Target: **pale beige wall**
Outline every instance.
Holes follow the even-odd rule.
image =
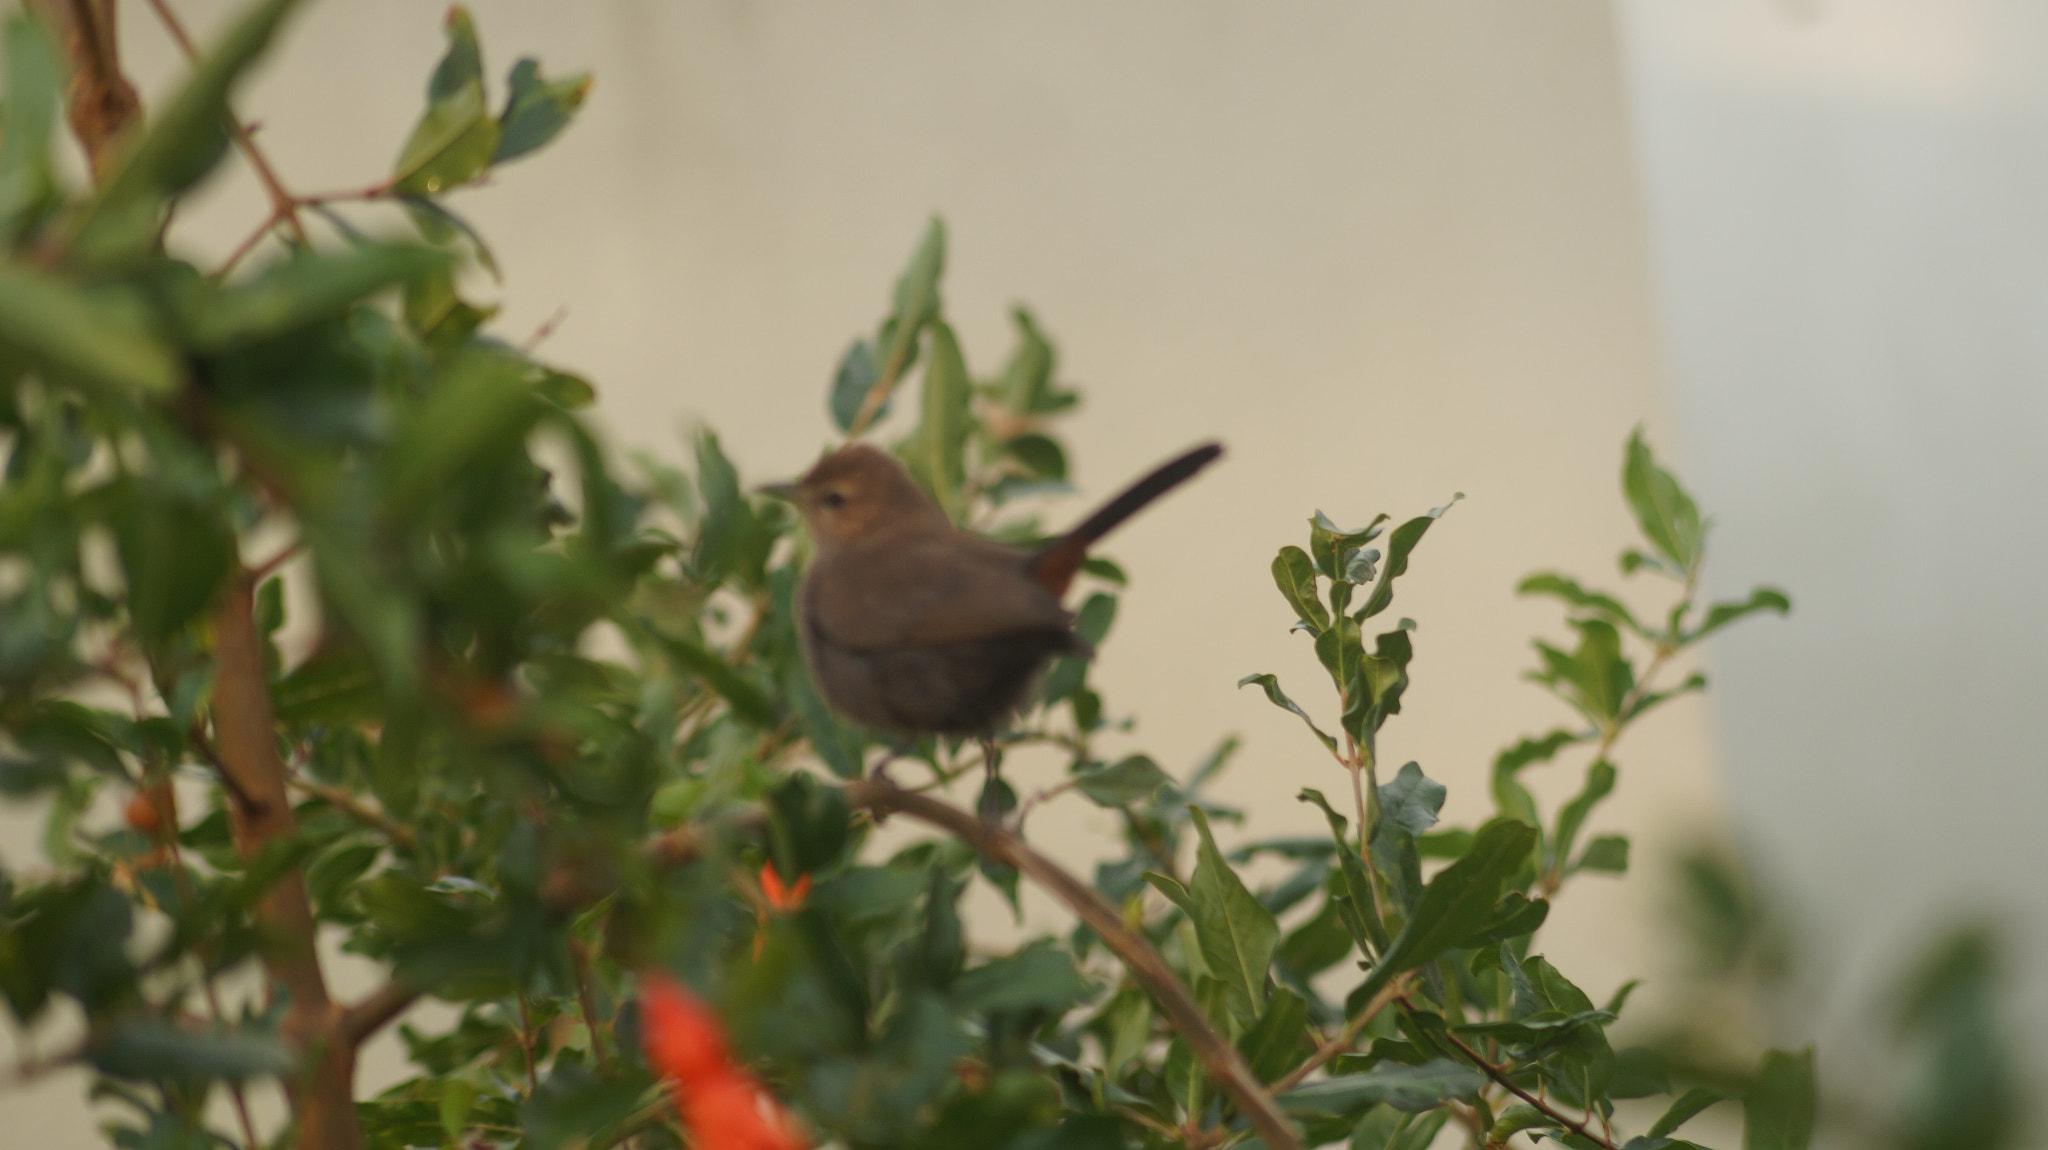
[[[1517,578],[1543,566],[1607,580],[1631,530],[1615,484],[1622,440],[1641,421],[1666,450],[1644,256],[1609,12],[1604,0],[1348,0],[1324,3],[894,3],[814,5],[476,2],[492,73],[526,52],[599,77],[582,120],[557,147],[454,202],[493,238],[509,280],[500,331],[519,340],[562,306],[569,312],[545,351],[598,381],[603,419],[622,440],[678,456],[677,429],[698,419],[718,428],[749,479],[789,475],[830,439],[822,388],[847,340],[872,326],[927,214],[944,213],[953,239],[946,298],[976,369],[992,370],[1007,349],[1007,306],[1027,301],[1053,335],[1088,402],[1068,428],[1082,488],[1097,496],[1156,458],[1206,436],[1229,442],[1226,462],[1118,536],[1111,550],[1135,578],[1098,673],[1114,710],[1141,718],[1131,741],[1181,771],[1225,733],[1242,733],[1246,746],[1222,789],[1267,833],[1319,831],[1297,790],[1345,786],[1293,720],[1233,683],[1249,671],[1275,671],[1320,714],[1330,714],[1311,654],[1270,584],[1267,563],[1317,506],[1345,525],[1467,497],[1425,541],[1395,612],[1419,620],[1417,681],[1384,749],[1450,785],[1452,820],[1484,817],[1484,767],[1504,743],[1562,721],[1562,711],[1519,680],[1532,632],[1559,633],[1554,610],[1512,598]],[[409,127],[439,44],[437,3],[353,0],[314,7],[242,105],[294,189],[356,187],[382,174]],[[1622,785],[1596,827],[1634,832],[1643,863],[1720,813],[1698,701],[1660,713],[1621,753]],[[1552,952],[1597,995],[1648,966],[1647,883],[1589,879],[1561,907]],[[187,214],[184,240],[223,253],[262,208],[240,179]],[[0,1130],[78,1131],[76,1080],[32,1096],[0,1093]],[[1039,815],[1032,831],[1080,859],[1108,820],[1066,803]],[[161,90],[167,51],[141,5],[127,9],[135,71]],[[198,27],[215,27],[227,4],[180,3]],[[1632,917],[1575,938],[1571,928],[1617,906]]]

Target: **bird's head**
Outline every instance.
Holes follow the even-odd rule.
[[[950,530],[950,524],[941,510],[893,457],[867,444],[852,444],[824,456],[797,482],[764,486],[761,492],[789,500],[798,508],[819,547],[850,544],[905,531]]]

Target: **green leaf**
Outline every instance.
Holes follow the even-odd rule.
[[[1768,587],[1754,588],[1747,600],[1716,603],[1709,608],[1701,624],[1683,638],[1683,642],[1690,643],[1706,637],[1716,631],[1749,615],[1762,611],[1771,611],[1781,615],[1789,613],[1791,606],[1789,598],[1781,591]]]
[[[1811,1141],[1817,1107],[1814,1051],[1809,1047],[1797,1052],[1767,1050],[1745,1096],[1744,1150],[1806,1150]]]
[[[1519,892],[1511,891],[1504,895],[1492,913],[1492,917],[1474,934],[1458,943],[1461,948],[1477,949],[1533,934],[1544,923],[1550,906],[1545,899],[1529,899]]]
[[[1589,764],[1585,783],[1579,794],[1560,809],[1551,845],[1553,867],[1562,867],[1570,855],[1579,833],[1594,807],[1613,791],[1617,776],[1615,768],[1603,758]]]
[[[266,269],[255,277],[223,290],[194,316],[187,334],[195,350],[222,352],[317,321],[325,321],[345,311],[352,303],[388,287],[409,282],[445,268],[449,258],[440,252],[408,245],[382,244],[344,249],[338,252],[294,255]]]
[[[434,195],[467,182],[486,169],[499,149],[500,124],[489,116],[482,82],[480,49],[474,25],[467,11],[458,5],[450,8],[446,28],[450,43],[429,84],[429,104],[401,152],[392,175],[392,190],[402,195]]]
[[[943,222],[936,216],[930,222],[909,265],[896,282],[891,313],[884,323],[876,339],[878,384],[884,391],[885,400],[914,361],[919,339],[926,325],[938,317],[940,309],[938,284],[944,268],[946,240]],[[869,419],[879,418],[879,410]],[[847,430],[854,430],[850,421]]]
[[[1238,1041],[1237,1046],[1255,1077],[1262,1082],[1270,1082],[1298,1066],[1315,1047],[1307,1026],[1308,1005],[1305,999],[1282,986],[1275,990],[1265,1010]]]
[[[863,339],[855,341],[841,358],[828,394],[828,410],[835,424],[842,432],[850,430],[866,399],[879,377],[879,368],[875,358],[875,347]],[[888,414],[886,400],[877,411],[874,418],[879,419]]]
[[[153,1079],[221,1079],[240,1081],[255,1077],[284,1075],[292,1070],[296,1061],[281,1040],[274,1035],[246,1032],[210,1032],[179,1029],[159,1019],[139,1018],[118,1024],[104,1039],[95,1042],[88,1048],[90,1063],[101,1072],[118,1077]]]
[[[236,542],[221,510],[187,498],[161,484],[135,480],[121,485],[125,493],[114,528],[118,551],[128,588],[128,608],[137,633],[148,642],[166,639],[204,611],[236,560]]]
[[[1309,521],[1311,529],[1309,553],[1316,571],[1325,577],[1335,580],[1346,580],[1350,565],[1346,559],[1351,550],[1378,537],[1387,518],[1385,514],[1377,515],[1364,529],[1348,531],[1337,527],[1322,511],[1316,510]]]
[[[1320,634],[1329,624],[1330,616],[1318,598],[1314,565],[1305,550],[1290,545],[1281,549],[1272,563],[1272,572],[1276,584],[1301,621],[1310,625],[1312,634]]]
[[[1435,824],[1447,794],[1445,786],[1424,776],[1418,764],[1411,762],[1402,767],[1393,780],[1379,786],[1381,826],[1385,828],[1390,823],[1411,836],[1418,836]]]
[[[1074,634],[1090,648],[1099,647],[1113,623],[1117,610],[1118,601],[1115,595],[1098,592],[1089,596],[1075,615]],[[1065,656],[1056,660],[1040,685],[1040,696],[1045,703],[1051,704],[1078,694],[1086,676],[1090,660],[1081,656]]]
[[[1229,1009],[1242,1025],[1250,1026],[1265,1005],[1269,967],[1280,936],[1277,922],[1230,867],[1216,846],[1205,813],[1197,806],[1189,806],[1190,814],[1200,839],[1195,870],[1189,888],[1194,904],[1189,914],[1204,961],[1227,987]]]
[[[1546,687],[1597,726],[1604,728],[1621,718],[1620,707],[1635,685],[1633,667],[1623,653],[1619,632],[1604,619],[1572,619],[1581,641],[1570,654],[1539,640],[1534,644],[1544,664],[1540,670],[1526,673],[1525,677]]]
[[[773,729],[778,721],[774,703],[760,688],[744,677],[720,656],[689,640],[655,633],[652,637],[667,658],[679,668],[698,678],[730,706],[734,715],[751,726],[764,730]]]
[[[426,196],[409,195],[397,197],[405,206],[421,236],[430,243],[442,247],[449,245],[458,236],[467,239],[478,263],[496,280],[501,279],[500,269],[492,249],[482,235],[464,218],[439,201]]]
[[[6,20],[4,49],[6,96],[0,108],[0,238],[12,239],[45,210],[55,194],[56,186],[50,144],[55,115],[60,105],[64,69],[46,28],[25,11],[17,11]]]
[[[905,463],[911,472],[956,522],[962,521],[966,511],[964,490],[966,441],[972,425],[971,410],[972,386],[957,338],[948,324],[936,319],[930,321],[931,352],[926,366],[920,398],[920,422],[904,449]]]
[[[1679,572],[1691,574],[1699,562],[1704,530],[1696,505],[1673,475],[1659,466],[1637,427],[1627,446],[1622,478],[1624,494],[1648,543]]]
[[[526,1101],[523,1119],[525,1137],[519,1144],[529,1150],[548,1150],[595,1141],[597,1137],[620,1126],[643,1106],[652,1084],[642,1073],[620,1078],[602,1078],[584,1066],[558,1064]]]
[[[1629,862],[1630,842],[1626,836],[1613,835],[1597,837],[1589,841],[1579,860],[1573,865],[1572,870],[1587,870],[1618,874],[1627,872]]]
[[[1270,702],[1300,717],[1318,739],[1333,756],[1338,752],[1335,739],[1320,730],[1306,712],[1282,691],[1274,675],[1267,673],[1249,675],[1239,680],[1237,686],[1241,688],[1246,685],[1256,683],[1261,686]]]
[[[1110,807],[1126,806],[1147,799],[1162,786],[1172,781],[1153,760],[1143,755],[1131,755],[1108,767],[1082,774],[1074,779],[1074,787],[1099,806]]]
[[[952,987],[951,996],[958,1009],[974,1013],[1038,1009],[1060,1012],[1085,999],[1091,991],[1076,968],[1072,956],[1056,948],[1051,941],[1040,939],[1013,954],[962,972]]]
[[[1393,531],[1388,539],[1385,566],[1371,596],[1364,607],[1352,616],[1360,622],[1385,610],[1392,602],[1394,580],[1407,571],[1409,556],[1431,524],[1448,511],[1452,505],[1464,497],[1461,492],[1454,494],[1450,502],[1404,523]]]
[[[1186,915],[1192,918],[1195,909],[1193,897],[1185,886],[1173,877],[1154,871],[1144,871],[1140,877],[1147,883],[1155,888]]]
[[[86,293],[41,270],[0,258],[0,353],[10,352],[37,364],[60,380],[117,393],[168,394],[182,385],[185,371],[175,353],[152,332],[139,299],[111,287]]]
[[[1527,1130],[1538,1129],[1559,1129],[1555,1120],[1532,1106],[1525,1104],[1517,1104],[1500,1113],[1488,1131],[1488,1142],[1504,1144],[1511,1135]]]
[[[246,8],[220,42],[202,54],[178,93],[156,110],[145,131],[128,143],[80,223],[71,245],[73,255],[89,260],[143,254],[154,244],[165,201],[195,184],[213,168],[229,145],[225,121],[230,90],[265,49],[299,0],[263,0]]]
[[[1409,920],[1356,993],[1370,999],[1397,974],[1427,963],[1487,927],[1506,881],[1522,868],[1539,837],[1536,829],[1513,819],[1496,819],[1481,827],[1469,852],[1437,874],[1426,886]]]
[[[1727,1092],[1703,1087],[1694,1087],[1674,1102],[1648,1130],[1648,1137],[1658,1138],[1671,1134],[1687,1121],[1709,1107],[1733,1096]]]
[[[1079,399],[1074,392],[1058,388],[1055,383],[1056,353],[1051,343],[1042,335],[1030,313],[1020,306],[1012,310],[1012,320],[1017,332],[1017,343],[996,384],[996,398],[1008,410],[1025,416],[1042,416],[1057,413],[1074,405]]]
[[[1285,1112],[1297,1115],[1346,1115],[1373,1104],[1385,1104],[1400,1110],[1415,1112],[1431,1109],[1448,1100],[1469,1098],[1485,1085],[1486,1079],[1478,1071],[1446,1058],[1434,1059],[1417,1067],[1385,1062],[1364,1073],[1342,1075],[1304,1085],[1277,1096],[1275,1100]]]
[[[1627,607],[1608,593],[1585,590],[1576,580],[1555,572],[1543,572],[1526,577],[1517,587],[1517,595],[1544,595],[1558,599],[1572,607],[1589,612],[1647,638],[1653,637],[1635,619]]]
[[[1514,746],[1501,752],[1494,761],[1492,775],[1492,793],[1500,813],[1533,826],[1541,826],[1533,795],[1515,778],[1519,771],[1532,763],[1551,760],[1559,750],[1587,738],[1584,734],[1559,729],[1539,738],[1525,738]]]
[[[523,449],[525,435],[544,411],[526,382],[524,361],[501,355],[474,353],[460,357],[442,371],[421,403],[399,423],[399,431],[384,456],[386,471],[381,497],[386,512],[402,520],[431,504],[463,470],[496,453]]]
[[[569,123],[588,95],[592,79],[587,73],[553,81],[543,78],[537,61],[527,56],[516,62],[508,78],[508,95],[505,107],[498,119],[498,143],[489,163],[502,164],[521,157],[544,146]]]
[[[1311,802],[1323,810],[1337,848],[1336,852],[1351,914],[1346,916],[1347,925],[1351,926],[1361,950],[1385,949],[1390,941],[1377,909],[1377,902],[1369,876],[1353,842],[1347,839],[1347,820],[1336,812],[1320,792],[1311,788],[1303,788],[1298,797],[1300,801]]]

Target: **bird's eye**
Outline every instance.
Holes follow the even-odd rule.
[[[846,497],[842,492],[835,490],[828,490],[821,495],[820,500],[823,506],[833,509],[838,509],[846,503]]]

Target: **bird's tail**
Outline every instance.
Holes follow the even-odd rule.
[[[1034,579],[1057,595],[1065,592],[1091,545],[1146,505],[1188,479],[1223,453],[1221,444],[1208,443],[1188,451],[1153,470],[1126,489],[1062,537],[1050,543],[1033,557],[1031,568]]]

